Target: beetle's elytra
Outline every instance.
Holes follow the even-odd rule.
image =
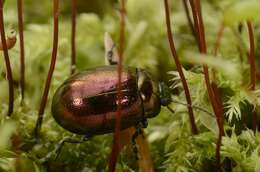
[[[72,76],[63,83],[57,90],[54,96],[52,104],[52,114],[56,121],[64,128],[72,132],[79,134],[89,135],[106,134],[114,131],[116,118],[117,106],[119,102],[117,96],[118,76],[116,64],[111,66],[105,66],[81,72]],[[123,97],[121,100],[122,115],[121,124],[122,129],[128,128],[136,125],[143,120],[157,115],[160,110],[160,98],[158,92],[158,85],[153,82],[150,76],[143,70],[131,67],[123,67],[122,76],[122,89]]]

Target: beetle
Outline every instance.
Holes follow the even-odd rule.
[[[117,96],[118,80],[117,62],[119,58],[115,45],[112,39],[108,33],[105,33],[104,45],[105,47],[105,59],[108,65],[85,70],[71,76],[57,89],[53,97],[52,104],[52,114],[55,120],[64,128],[74,133],[91,136],[110,133],[114,131],[116,118],[117,107],[120,101]],[[163,82],[159,82],[153,79],[149,73],[143,69],[127,66],[123,66],[122,74],[121,89],[123,95],[121,99],[121,108],[122,113],[121,122],[121,129],[125,129],[133,126],[137,127],[137,132],[139,127],[144,128],[147,126],[147,118],[152,118],[159,114],[161,105],[167,106],[172,102],[169,89]]]
[[[149,73],[145,70],[133,67],[123,66],[121,86],[122,96],[120,101],[117,94],[118,80],[117,64],[118,56],[114,43],[110,36],[106,32],[105,37],[105,47],[106,51],[105,58],[109,65],[85,70],[71,76],[60,85],[54,94],[51,107],[52,115],[58,124],[68,131],[85,136],[82,141],[72,137],[66,137],[59,142],[54,151],[57,159],[62,147],[65,142],[72,143],[80,143],[88,139],[93,136],[105,134],[114,132],[116,120],[117,107],[120,102],[121,109],[121,130],[131,127],[136,127],[136,131],[132,137],[132,143],[135,155],[137,155],[137,149],[135,140],[138,135],[142,133],[142,128],[147,127],[147,119],[154,117],[159,114],[161,105],[166,106],[170,103],[170,94],[168,94],[168,87],[162,82],[155,81]],[[44,160],[50,156],[50,153]]]
[[[117,107],[120,102],[122,115],[121,116],[121,130],[136,126],[136,131],[132,137],[132,142],[135,154],[137,151],[135,140],[142,131],[141,129],[147,127],[147,119],[155,117],[159,114],[161,106],[166,106],[172,112],[173,112],[168,105],[172,102],[179,103],[171,99],[169,88],[162,82],[155,81],[148,72],[142,69],[133,67],[123,66],[121,87],[122,95],[121,101],[119,100],[117,92],[118,83],[117,62],[118,56],[116,51],[114,52],[115,47],[112,40],[107,33],[105,37],[106,56],[109,66],[102,66],[82,71],[69,77],[56,91],[53,97],[52,104],[52,114],[57,123],[65,129],[76,134],[85,135],[84,141],[92,136],[105,134],[113,132],[115,128]],[[60,142],[55,151],[57,158],[62,146],[65,142],[76,143],[81,143],[81,140],[66,137]],[[189,106],[184,103],[180,103],[185,105]],[[197,109],[204,110],[198,107]]]
[[[73,75],[66,80],[56,91],[53,97],[52,104],[52,114],[55,120],[64,128],[74,133],[91,136],[101,134],[105,134],[113,132],[115,125],[117,107],[120,101],[117,96],[118,78],[117,66],[118,56],[114,43],[107,32],[104,40],[106,52],[105,57],[109,65],[86,70]],[[124,66],[122,72],[122,95],[121,102],[122,114],[121,123],[122,129],[124,129],[141,124],[145,127],[147,118],[155,117],[160,111],[161,104],[168,105],[170,97],[163,98],[159,95],[166,95],[162,92],[167,89],[160,89],[162,83],[159,84],[153,80],[150,74],[146,71],[142,69],[132,67]]]
[[[64,128],[74,133],[81,134],[87,134],[91,135],[106,134],[114,131],[115,126],[117,106],[120,102],[117,96],[118,79],[117,70],[117,65],[112,65],[110,66],[103,66],[92,69],[86,70],[72,76],[68,79],[57,89],[52,102],[52,114],[56,121]],[[148,73],[144,70],[132,67],[128,67],[124,66],[122,73],[122,93],[123,95],[121,101],[122,115],[121,122],[122,130],[145,122],[147,118],[155,117],[160,111],[161,102],[160,98],[159,85],[154,82]]]

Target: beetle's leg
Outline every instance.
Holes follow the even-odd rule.
[[[136,127],[136,130],[132,137],[132,141],[133,151],[137,160],[139,159],[138,156],[138,150],[137,146],[136,139],[139,135],[142,135],[142,129],[147,127],[147,120],[142,120],[141,123],[140,121]]]
[[[141,133],[142,135],[142,129],[147,127],[148,123],[146,118],[144,118],[144,113],[145,113],[144,109],[143,100],[141,96],[141,94],[139,94],[141,100],[142,106],[142,111],[143,115],[142,116],[142,120],[137,124],[135,133],[133,134],[132,139],[132,143],[133,151],[136,157],[136,160],[138,160],[138,150],[137,146],[136,139]]]
[[[115,45],[111,37],[108,33],[105,33],[104,42],[105,49],[105,53],[106,63],[107,61],[109,65],[114,65],[118,63],[118,59],[119,59],[118,53]]]
[[[138,150],[137,146],[136,139],[140,133],[138,132],[140,132],[138,128],[136,128],[136,132],[133,134],[132,139],[132,145],[133,151],[135,155],[136,160],[140,159],[138,157]]]
[[[88,137],[85,136],[81,139],[80,139],[73,137],[66,137],[61,140],[56,146],[54,152],[55,157],[54,160],[58,160],[57,159],[59,156],[61,152],[62,148],[65,143],[73,143],[77,144],[82,143],[88,140]]]
[[[45,163],[43,162],[47,162],[54,154],[54,160],[58,160],[56,159],[58,158],[65,143],[73,143],[77,144],[82,143],[88,140],[89,140],[90,137],[89,136],[85,136],[81,139],[75,138],[76,137],[72,137],[66,136],[68,137],[65,137],[56,145],[54,150],[46,155],[45,157],[40,160],[40,162]]]
[[[140,127],[144,128],[147,128],[148,124],[148,123],[147,119],[143,119],[141,123],[143,125]]]

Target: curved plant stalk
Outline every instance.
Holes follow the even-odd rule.
[[[15,167],[15,171],[17,172],[21,172],[22,170],[22,166],[21,162],[22,163],[20,158],[21,154],[20,146],[22,143],[21,144],[21,139],[19,135],[18,134],[14,134],[11,139],[12,144],[12,148],[15,153],[15,161],[14,163]]]
[[[172,36],[171,28],[170,19],[169,9],[168,0],[164,0],[165,7],[165,11],[167,30],[168,38],[172,55],[174,59],[178,73],[179,73],[184,90],[186,98],[187,104],[191,105],[189,106],[187,106],[189,114],[189,116],[192,132],[194,134],[198,134],[198,130],[196,125],[195,122],[192,106],[192,103],[188,87],[188,85],[183,72],[181,63],[180,62],[177,54]]]
[[[249,38],[250,45],[249,56],[250,71],[250,79],[251,77],[250,89],[254,91],[256,86],[256,70],[255,53],[255,49],[254,34],[252,22],[249,20],[248,19],[247,23]],[[253,110],[252,127],[253,131],[256,132],[257,124],[257,116],[256,109]]]
[[[112,148],[111,156],[110,159],[108,172],[114,172],[115,170],[116,163],[119,152],[120,137],[121,121],[121,100],[123,95],[122,94],[121,87],[122,73],[122,69],[123,53],[125,41],[125,12],[126,14],[125,7],[125,0],[121,0],[120,3],[120,31],[119,50],[119,56],[117,72],[118,72],[118,80],[117,95],[119,102],[117,108],[116,120],[114,138],[113,137],[114,142]]]
[[[36,125],[34,132],[36,139],[39,135],[39,133],[41,128],[44,112],[46,105],[48,97],[49,90],[53,73],[55,68],[57,54],[58,44],[58,33],[59,29],[58,25],[59,13],[59,0],[53,0],[53,13],[54,23],[53,44],[52,55],[50,67],[48,73],[47,79],[45,85],[44,92],[41,101],[40,107],[38,113],[38,117]]]
[[[0,0],[0,26],[1,42],[4,55],[5,62],[6,66],[7,76],[9,87],[9,100],[8,111],[7,115],[9,116],[13,113],[14,95],[13,79],[12,75],[12,71],[11,67],[8,53],[8,49],[6,40],[5,35],[4,23],[3,10],[3,0]]]
[[[216,83],[216,71],[214,70],[212,70],[213,74],[212,82],[211,84],[215,97],[215,98],[217,105],[218,109],[219,107],[220,114],[224,115],[224,107],[223,102],[220,95],[219,90]],[[215,44],[215,46],[213,54],[216,56],[217,56],[217,53],[220,47],[221,42],[221,38],[222,38],[225,27],[224,24],[221,24],[221,26],[217,34],[217,38]],[[221,137],[223,134],[224,136],[224,121],[223,117],[221,118],[219,118],[219,124],[220,130],[219,134],[221,134],[221,136],[219,136],[218,143],[219,141],[219,146],[221,143]],[[220,149],[220,146],[219,147],[218,149]]]
[[[242,36],[243,24],[240,22],[238,26],[237,27],[237,31],[234,29],[232,29],[234,34],[237,38],[239,43],[238,42],[237,48],[239,52],[239,54],[241,65],[243,62],[243,50],[247,49],[244,40],[243,41],[241,34]]]
[[[138,170],[138,168],[143,172],[153,172],[153,164],[152,159],[150,153],[148,142],[146,139],[145,134],[144,133],[136,138],[136,143],[138,148],[139,158],[137,163],[138,163],[138,167],[135,167],[136,162],[133,162],[134,167],[130,167],[137,170]],[[126,147],[128,155],[133,157],[134,151],[133,153],[132,144],[132,138],[135,132],[136,132],[136,128],[135,127],[131,127],[122,131],[120,131],[120,136],[119,151],[123,150],[121,149],[125,147]],[[111,37],[108,33],[105,33],[105,39],[104,37],[105,46],[104,44],[105,50],[105,57],[113,48],[113,61],[117,62],[119,58],[118,51],[117,53],[117,48],[113,46],[115,45]],[[107,64],[112,64],[107,60],[109,59],[105,58]],[[132,160],[130,157],[130,161]]]
[[[212,69],[212,73],[213,73],[212,77],[212,81],[211,85],[215,96],[215,98],[220,114],[224,115],[224,107],[223,102],[221,96],[219,92],[219,89],[216,83],[216,70]],[[225,27],[224,24],[221,24],[221,26],[217,34],[217,36],[213,53],[214,56],[217,56],[217,53],[220,47],[221,42],[221,38],[222,38]],[[219,118],[219,123],[220,123],[219,127],[221,128],[219,133],[223,135],[224,135],[224,130],[223,126],[224,128],[223,123],[224,123],[223,118]],[[221,139],[219,139],[218,143],[219,141],[221,144]],[[218,137],[220,138],[220,136]]]
[[[222,23],[219,30],[217,34],[217,36],[214,48],[213,55],[216,56],[220,47],[221,43],[221,41],[225,27],[223,23]]]
[[[189,5],[188,7],[188,2],[187,1],[189,0],[181,0],[183,1],[183,5],[185,10],[186,17],[188,21],[189,26],[193,35],[196,40],[198,39],[197,36],[197,32],[195,30],[194,25],[191,18],[190,14]]]
[[[219,134],[216,147],[216,157],[218,169],[220,172],[221,170],[220,150],[222,137],[224,135],[224,131],[223,122],[224,122],[223,115],[224,112],[223,107],[223,103],[217,86],[216,83],[210,81],[208,67],[207,65],[203,65],[203,69],[205,81],[208,93],[209,96],[208,96],[213,108],[216,118],[219,130]],[[207,48],[206,44],[204,27],[202,15],[201,11],[201,7],[200,0],[190,0],[190,3],[192,8],[193,18],[195,26],[195,29],[198,34],[198,45],[199,49],[202,54],[206,54],[207,52]]]
[[[139,157],[137,161],[139,169],[137,168],[132,170],[134,170],[144,172],[153,172],[154,170],[153,163],[150,152],[149,145],[144,132],[141,133],[136,139],[136,143],[138,147],[138,157]],[[127,146],[127,148],[129,151],[130,155],[133,155],[132,143],[132,139],[131,141],[133,135],[136,131],[136,129],[135,127],[131,127],[131,128],[121,131],[121,135],[120,150],[124,147]],[[135,161],[134,163],[136,163]],[[133,168],[135,168],[134,166]]]
[[[219,113],[222,114],[223,117],[224,113],[224,107],[222,99],[219,92],[219,89],[216,83],[216,71],[214,70],[212,70],[213,74],[211,86],[212,86],[213,91],[217,105],[217,106],[219,109]],[[214,56],[217,56],[217,53],[220,47],[221,42],[221,38],[222,38],[225,27],[224,24],[221,24],[221,26],[217,34],[217,38],[215,43],[214,52],[213,51]],[[221,140],[222,135],[224,135],[224,118],[222,117],[223,118],[218,118],[218,124],[220,128],[218,129],[220,130],[219,134],[218,143],[217,145],[220,145],[216,148],[218,149],[217,152],[220,152],[220,148]]]
[[[192,12],[193,21],[194,25],[193,24],[195,32],[195,33],[197,36],[197,38],[196,39],[199,50],[200,50],[200,46],[201,38],[199,35],[198,25],[199,25],[196,14],[197,14],[195,6],[195,4],[194,0],[189,0]]]
[[[18,26],[19,32],[20,48],[20,82],[21,94],[22,102],[24,98],[25,82],[25,69],[24,50],[24,42],[23,25],[23,0],[17,0],[17,4],[18,18]]]
[[[139,157],[138,162],[139,170],[143,172],[153,172],[154,170],[152,158],[151,156],[148,142],[144,133],[143,134],[138,136],[136,140],[138,146],[138,150],[140,158]]]
[[[211,85],[214,98],[216,102],[217,108],[217,112],[215,114],[217,113],[216,117],[218,126],[219,129],[217,142],[216,147],[216,154],[217,166],[219,171],[222,171],[221,166],[221,156],[220,152],[222,140],[222,136],[224,136],[224,107],[222,99],[220,94],[219,89],[216,83],[214,82],[212,82]]]
[[[77,6],[77,0],[71,0],[71,74],[75,73],[76,69],[76,47],[75,43],[76,33],[76,22]]]

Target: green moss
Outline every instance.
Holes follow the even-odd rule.
[[[5,77],[5,67],[4,58],[0,59],[0,123],[0,171],[15,172],[18,164],[21,171],[43,172],[48,171],[107,171],[112,142],[112,135],[97,136],[82,144],[65,144],[60,155],[55,162],[52,152],[59,141],[66,136],[76,136],[60,127],[51,116],[50,105],[54,91],[70,74],[70,17],[68,1],[60,1],[62,9],[59,32],[59,45],[57,61],[43,123],[40,140],[35,140],[33,134],[41,97],[49,66],[52,48],[52,34],[51,2],[45,0],[39,5],[37,1],[26,0],[25,5],[25,33],[26,85],[25,100],[21,107],[20,102],[21,98],[19,87],[15,86],[15,101],[14,113],[10,119],[6,117],[8,106],[8,87]],[[201,67],[202,62],[210,67],[210,71],[217,70],[216,81],[221,91],[225,109],[225,128],[226,135],[223,139],[221,150],[222,169],[227,170],[230,162],[232,171],[259,171],[260,157],[259,147],[260,139],[259,133],[254,134],[250,129],[245,129],[244,125],[250,127],[252,111],[253,108],[259,109],[260,100],[259,82],[255,92],[248,89],[250,80],[247,53],[249,47],[247,29],[243,27],[242,32],[238,33],[236,26],[240,23],[245,27],[245,20],[251,19],[255,27],[255,33],[257,61],[259,67],[260,41],[259,1],[255,0],[245,1],[228,1],[220,0],[202,1],[203,16],[205,25],[206,38],[209,55],[202,55],[198,54],[196,43],[188,26],[181,1],[175,0],[171,2],[172,8],[172,18],[173,36],[179,56],[185,68],[184,73],[188,82],[192,98],[193,104],[205,109],[213,114],[212,108],[209,102],[208,96]],[[173,103],[169,106],[176,111],[173,115],[164,107],[156,118],[149,120],[149,125],[146,131],[156,171],[208,171],[216,168],[215,149],[218,129],[215,117],[194,108],[196,123],[200,132],[196,137],[191,135],[189,119],[186,106]],[[180,79],[171,56],[166,33],[163,2],[147,0],[132,0],[127,2],[126,41],[123,64],[143,68],[152,73],[155,79],[165,81],[172,87],[172,98],[182,102],[186,102]],[[98,0],[96,4],[92,4],[95,8],[81,6],[77,19],[77,34],[76,42],[78,71],[88,68],[104,65],[104,53],[103,38],[105,32],[109,32],[117,44],[119,36],[119,19],[116,12],[117,2],[101,4]],[[16,7],[16,0],[10,0],[5,2],[5,26],[11,26],[17,30]],[[19,82],[19,42],[9,52],[15,81]],[[215,45],[216,35],[223,21],[226,27],[222,38],[219,52],[217,56],[212,55]],[[117,166],[117,171],[131,171],[131,163],[127,162],[125,150],[120,156]],[[13,142],[17,136],[19,151],[17,151]],[[49,154],[49,160],[43,164],[42,160]],[[97,13],[83,13],[90,10]],[[84,1],[79,2],[85,5]]]

